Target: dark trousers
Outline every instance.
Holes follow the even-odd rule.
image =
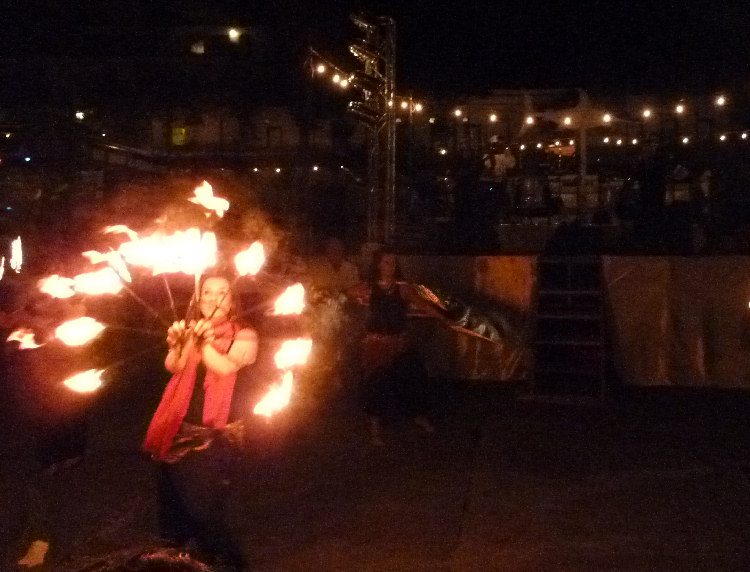
[[[231,480],[238,458],[230,444],[219,438],[206,450],[191,452],[175,463],[160,463],[158,469],[157,493],[158,497],[158,514],[160,533],[162,537],[179,545],[194,544],[201,556],[233,565],[242,570],[244,559],[233,532],[226,523],[226,502],[230,492]]]

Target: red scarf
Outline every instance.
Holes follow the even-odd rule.
[[[150,423],[142,448],[160,459],[164,458],[170,448],[188,410],[196,381],[197,367],[201,360],[201,355],[195,347],[188,358],[184,369],[174,374],[168,383],[159,405]],[[204,426],[218,429],[224,427],[228,420],[233,390],[237,374],[220,375],[207,368],[203,386],[205,393],[202,421]],[[222,318],[220,322],[214,324],[215,338],[211,345],[222,354],[228,353],[239,327],[236,323]]]

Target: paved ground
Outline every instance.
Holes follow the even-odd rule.
[[[448,383],[448,401],[436,434],[427,435],[408,425],[390,429],[385,449],[368,444],[363,420],[345,398],[327,405],[316,399],[301,400],[280,417],[254,425],[248,462],[231,495],[227,519],[254,571],[377,571],[748,570],[750,557],[750,395],[709,392],[633,392],[603,410],[518,402],[506,388]],[[137,450],[156,395],[147,376],[135,376],[127,384],[103,397],[90,422],[90,450],[81,464],[53,475],[43,473],[28,453],[32,436],[6,423],[5,462],[0,469],[2,570],[10,570],[33,537],[45,536],[52,544],[44,570],[79,570],[107,554],[156,545],[154,468]]]

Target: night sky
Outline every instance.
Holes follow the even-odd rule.
[[[38,50],[64,53],[81,29],[108,31],[104,38],[138,37],[143,31],[204,22],[270,25],[290,48],[290,53],[308,43],[345,65],[356,65],[347,50],[348,42],[358,37],[358,31],[347,16],[356,10],[395,17],[398,30],[398,88],[428,93],[463,93],[495,88],[583,87],[594,90],[622,93],[691,91],[696,92],[745,87],[750,70],[750,15],[745,2],[713,2],[699,0],[689,2],[582,0],[574,2],[543,0],[477,0],[470,2],[307,0],[244,1],[236,0],[103,0],[72,3],[49,0],[29,0],[8,11],[0,24],[6,54],[16,55]]]

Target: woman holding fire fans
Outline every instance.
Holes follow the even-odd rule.
[[[194,542],[197,549],[235,565],[242,564],[243,558],[223,521],[223,510],[230,481],[229,477],[242,436],[241,413],[234,408],[238,371],[255,362],[258,346],[257,335],[254,329],[241,325],[237,319],[236,300],[231,291],[233,280],[227,274],[213,273],[202,276],[196,292],[198,316],[191,316],[192,308],[188,311],[188,319],[173,323],[167,333],[168,353],[165,360],[166,369],[173,374],[149,427],[143,448],[160,462],[159,487],[159,523],[162,536],[181,545]]]

